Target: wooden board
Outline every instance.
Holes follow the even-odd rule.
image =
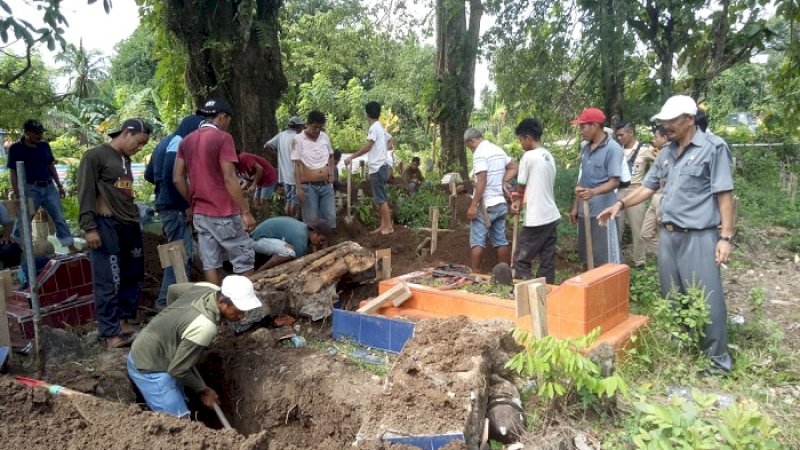
[[[439,207],[431,207],[431,247],[430,254],[432,255],[436,251],[438,244],[438,233],[439,211]]]
[[[387,279],[391,278],[391,247],[386,249],[382,249],[376,250],[375,254],[376,260],[380,262],[381,266],[381,271],[382,272],[378,273],[379,279]]]
[[[400,282],[383,293],[376,297],[365,305],[356,311],[360,313],[367,313],[378,309],[387,303],[391,302],[395,307],[399,306],[411,297],[412,293],[406,282]]]
[[[535,284],[546,284],[546,278],[542,277],[521,282],[514,285],[514,295],[516,306],[516,319],[530,314],[530,307],[528,299],[528,285]]]
[[[160,261],[162,268],[172,267],[175,274],[176,282],[179,283],[185,283],[189,281],[185,266],[186,259],[185,248],[182,240],[177,240],[157,247]]]
[[[528,297],[528,302],[531,315],[531,320],[533,335],[535,338],[540,339],[547,336],[546,301],[547,291],[545,283],[533,283],[527,285]]]

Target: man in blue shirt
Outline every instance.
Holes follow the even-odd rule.
[[[572,123],[580,126],[580,133],[585,142],[581,149],[581,158],[580,177],[575,191],[576,195],[570,215],[570,221],[578,223],[578,237],[579,253],[584,264],[587,265],[587,257],[585,233],[591,233],[594,262],[597,267],[608,262],[609,242],[606,230],[599,225],[596,219],[600,212],[614,204],[616,197],[615,190],[619,184],[622,170],[623,150],[615,140],[607,134],[603,127],[606,118],[604,112],[596,108],[587,108]],[[584,230],[584,209],[579,207],[581,202],[589,202],[590,230]],[[621,253],[619,248],[616,248],[617,255]]]
[[[280,216],[267,219],[256,227],[250,237],[255,241],[253,247],[256,253],[269,256],[269,260],[257,270],[259,271],[268,269],[306,254],[311,246],[324,246],[333,231],[324,219],[316,219],[307,224],[290,217]]]
[[[24,123],[23,128],[24,133],[22,139],[9,147],[7,166],[15,198],[19,198],[16,164],[19,160],[25,163],[26,186],[26,194],[33,202],[30,220],[32,216],[40,207],[44,208],[55,224],[57,237],[62,245],[69,248],[70,252],[77,252],[72,234],[63,214],[60,199],[66,196],[64,188],[58,176],[52,151],[48,143],[42,140],[45,129],[39,121],[31,119]]]
[[[145,172],[145,179],[155,185],[155,207],[161,220],[163,233],[169,243],[182,239],[186,256],[186,273],[191,274],[190,265],[193,255],[193,243],[191,225],[191,209],[188,202],[183,198],[174,185],[172,177],[178,148],[182,139],[198,128],[203,120],[201,116],[191,115],[184,118],[175,132],[161,140],[153,152]],[[167,306],[166,301],[168,287],[176,282],[175,273],[173,267],[167,267],[164,271],[159,295],[155,303],[156,309],[161,309]]]

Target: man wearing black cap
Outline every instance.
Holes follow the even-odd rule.
[[[304,256],[312,246],[323,246],[327,244],[328,237],[332,234],[332,230],[325,219],[316,219],[308,223],[304,223],[291,217],[280,216],[266,219],[250,234],[254,241],[254,249],[256,253],[270,256],[269,260],[257,270],[265,270],[296,258]]]
[[[40,207],[44,207],[56,226],[56,234],[61,244],[73,252],[77,251],[74,245],[74,240],[69,227],[63,215],[60,199],[65,197],[65,192],[55,167],[55,161],[49,144],[42,140],[44,128],[38,120],[30,119],[24,123],[23,128],[24,133],[22,139],[9,147],[7,166],[15,198],[19,198],[16,164],[19,160],[25,162],[26,188],[26,195],[33,200],[33,210],[29,213],[34,214]]]
[[[112,141],[87,151],[81,159],[78,178],[79,216],[80,227],[86,232],[85,239],[90,250],[95,305],[100,337],[104,339],[107,348],[117,348],[130,345],[132,328],[122,323],[122,319],[135,319],[144,271],[142,252],[142,237],[139,221],[139,211],[134,201],[133,180],[131,157],[147,143],[153,128],[141,119],[127,119],[118,130],[109,134]]]
[[[285,214],[291,217],[295,217],[297,213],[298,200],[296,194],[296,189],[294,173],[294,165],[291,159],[291,152],[292,142],[295,136],[304,130],[305,124],[302,118],[295,116],[290,119],[286,129],[275,136],[264,145],[264,149],[271,149],[277,152],[278,162],[278,182],[283,184],[286,194]]]
[[[205,280],[219,286],[220,280],[218,269],[222,267],[223,259],[226,252],[236,274],[246,275],[253,271],[255,256],[252,246],[253,242],[247,233],[255,227],[255,221],[242,194],[235,167],[239,161],[232,136],[226,132],[232,120],[233,108],[224,100],[215,98],[207,100],[196,113],[207,118],[197,131],[190,134],[180,143],[173,173],[173,182],[180,193],[191,205],[193,212],[193,224],[198,236],[199,251],[205,274]]]

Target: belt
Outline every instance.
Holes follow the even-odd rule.
[[[318,185],[325,185],[330,184],[329,181],[317,181],[315,182],[304,182],[301,184]]]
[[[48,187],[51,183],[52,185],[52,179],[44,181],[31,181],[27,183],[29,184],[40,187]]]
[[[684,233],[696,231],[704,231],[712,229],[716,229],[718,227],[711,227],[700,229],[693,229],[683,228],[678,226],[671,223],[663,223],[662,226],[665,229],[671,232],[680,232]]]

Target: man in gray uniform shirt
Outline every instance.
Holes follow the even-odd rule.
[[[723,140],[700,130],[695,124],[697,105],[691,97],[679,95],[669,98],[660,111],[652,120],[662,121],[672,142],[662,149],[642,184],[638,189],[602,212],[598,218],[603,223],[627,207],[638,204],[651,196],[659,187],[659,179],[666,178],[660,210],[661,229],[658,254],[661,295],[666,298],[673,288],[684,294],[693,283],[704,289],[710,311],[710,322],[705,328],[705,336],[700,346],[718,368],[728,373],[732,368],[733,362],[728,352],[727,329],[727,314],[719,264],[727,262],[732,254],[733,221],[732,178],[731,174],[732,158],[727,145]]]

